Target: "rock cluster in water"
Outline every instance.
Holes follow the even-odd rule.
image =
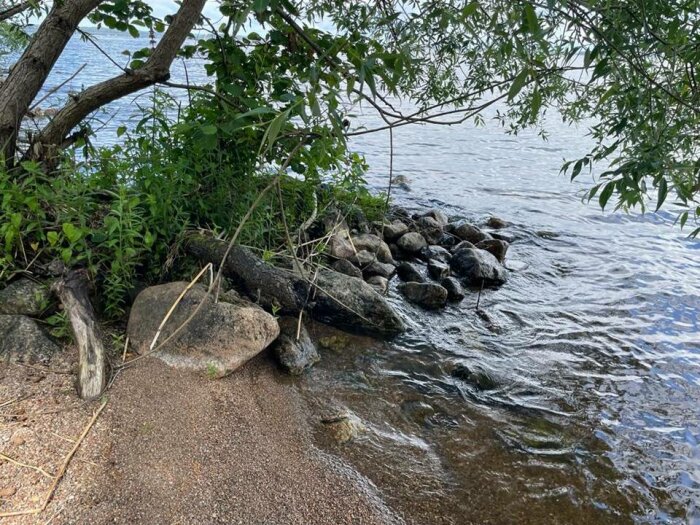
[[[365,281],[381,294],[386,294],[391,279],[396,275],[402,282],[397,288],[407,301],[428,309],[441,309],[451,302],[461,301],[465,296],[464,287],[499,286],[507,281],[507,271],[503,264],[510,244],[496,232],[489,232],[467,221],[452,221],[444,212],[435,209],[413,215],[401,208],[393,208],[385,222],[372,224],[364,223],[351,230],[345,222],[334,225],[334,232],[329,241],[328,254],[334,270]],[[492,216],[485,224],[493,230],[507,227],[505,221]]]

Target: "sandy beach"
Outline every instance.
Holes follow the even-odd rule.
[[[310,427],[297,391],[278,380],[278,373],[266,356],[260,356],[229,377],[217,380],[168,367],[156,359],[146,359],[122,373],[107,394],[108,403],[73,459],[49,504],[42,514],[3,519],[3,523],[85,523],[212,524],[217,523],[270,524],[380,524],[401,522],[383,503],[371,484],[336,458],[321,452],[313,445]],[[43,470],[44,474],[33,468],[6,461],[0,462],[1,512],[33,508],[40,503],[65,454],[100,403],[82,404],[71,389],[72,378],[66,371],[66,364],[54,363],[48,369],[3,363],[0,381],[0,401],[21,399],[4,408],[0,444],[6,456]]]

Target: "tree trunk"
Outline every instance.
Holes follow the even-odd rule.
[[[160,82],[168,81],[170,67],[182,45],[201,15],[206,0],[184,0],[180,8],[150,57],[142,67],[133,71],[128,71],[123,74],[90,87],[71,99],[54,117],[33,142],[29,157],[36,159],[50,158],[58,150],[72,129],[95,110],[113,101]]]
[[[30,43],[18,61],[12,68],[8,76],[0,87],[0,151],[6,164],[10,166],[14,164],[19,126],[31,103],[44,84],[51,70],[80,23],[92,10],[100,4],[102,0],[65,0],[61,2],[54,2],[52,8],[46,18],[32,38]]]
[[[62,303],[65,310],[68,314],[75,340],[79,350],[79,368],[78,391],[82,399],[94,399],[100,396],[106,384],[105,350],[100,335],[95,313],[88,295],[88,280],[85,270],[72,270],[53,285],[53,289]]]

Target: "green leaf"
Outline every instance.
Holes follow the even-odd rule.
[[[70,243],[74,243],[81,239],[82,235],[82,231],[70,223],[64,223],[62,226],[62,230],[66,236]]]
[[[529,69],[526,68],[519,73],[514,79],[508,92],[508,102],[515,98],[525,85],[529,75]]]
[[[138,30],[135,26],[131,25],[128,27],[128,31],[132,37],[137,38],[141,35],[140,34]]]
[[[659,184],[657,203],[655,212],[659,210],[665,201],[668,194],[668,187],[667,182],[665,178],[661,178]]]
[[[214,135],[217,133],[218,129],[216,125],[210,124],[208,125],[202,126],[200,129],[203,134],[206,135]]]
[[[606,205],[613,193],[615,189],[615,181],[609,181],[606,185],[601,193],[599,197],[599,203],[602,209],[604,209]]]
[[[47,239],[49,243],[51,246],[55,246],[58,242],[59,240],[59,236],[57,232],[53,231],[49,231],[47,234]]]
[[[534,8],[531,4],[527,3],[524,6],[524,18],[528,31],[533,34],[539,32],[539,25],[537,15]]]

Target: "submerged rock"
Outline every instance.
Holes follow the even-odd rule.
[[[318,344],[322,347],[334,351],[338,352],[344,350],[348,347],[351,342],[350,337],[344,334],[337,334],[324,337],[318,339]]]
[[[461,285],[457,279],[453,277],[446,277],[440,281],[441,286],[442,286],[447,290],[448,294],[448,301],[458,302],[464,299],[465,295],[464,291]]]
[[[22,315],[0,315],[0,361],[8,360],[29,361],[47,361],[61,348],[53,342],[35,320]]]
[[[499,229],[506,228],[509,224],[504,220],[500,218],[493,216],[491,216],[486,222],[486,226],[490,227],[488,228]]]
[[[345,411],[340,413],[322,418],[321,421],[331,437],[338,443],[347,443],[357,438],[367,430],[362,420],[353,413],[349,411]]]
[[[292,375],[300,375],[307,369],[320,360],[320,357],[315,346],[310,337],[306,328],[302,322],[299,332],[299,336],[297,339],[298,322],[298,318],[290,317],[284,317],[278,320],[280,328],[280,334],[274,344],[273,349],[274,354],[281,366]]]
[[[450,262],[451,267],[454,273],[463,278],[468,285],[477,286],[482,284],[482,282],[486,285],[499,285],[507,282],[507,271],[491,253],[479,249],[465,248],[455,252]]]
[[[159,342],[164,341],[193,314],[198,305],[205,302],[191,321],[155,355],[171,366],[185,368],[205,372],[212,377],[222,377],[234,371],[270,345],[279,336],[280,330],[277,320],[254,303],[244,300],[235,304],[224,302],[214,303],[211,295],[207,296],[204,287],[194,286],[182,299],[165,325],[159,337]],[[141,353],[147,352],[160,323],[188,283],[175,282],[147,288],[138,295],[132,307],[126,332],[134,348]]]
[[[343,259],[339,259],[332,264],[332,269],[338,272],[349,276],[358,278],[362,279],[362,271],[349,261],[350,260]]]
[[[48,287],[42,284],[28,279],[23,278],[14,281],[0,291],[0,314],[9,315],[26,315],[32,317],[38,317],[52,304],[52,296]]]
[[[491,375],[486,372],[479,370],[472,370],[465,365],[459,364],[452,370],[451,375],[456,378],[461,380],[475,387],[479,390],[492,390],[498,388],[498,383]]]
[[[438,284],[429,283],[406,282],[408,283],[401,283],[398,288],[401,293],[411,302],[428,309],[438,309],[446,306],[448,294],[447,290]]]
[[[404,261],[397,266],[396,271],[400,279],[406,282],[416,282],[421,283],[425,282],[425,279],[421,273],[411,263]]]
[[[401,237],[397,242],[398,247],[404,252],[411,254],[418,254],[422,248],[426,247],[428,244],[423,236],[417,232],[408,232]]]
[[[503,263],[505,259],[507,251],[508,251],[509,245],[506,241],[495,239],[489,239],[478,242],[476,246],[478,248],[487,251],[493,255],[497,258],[499,262]]]

